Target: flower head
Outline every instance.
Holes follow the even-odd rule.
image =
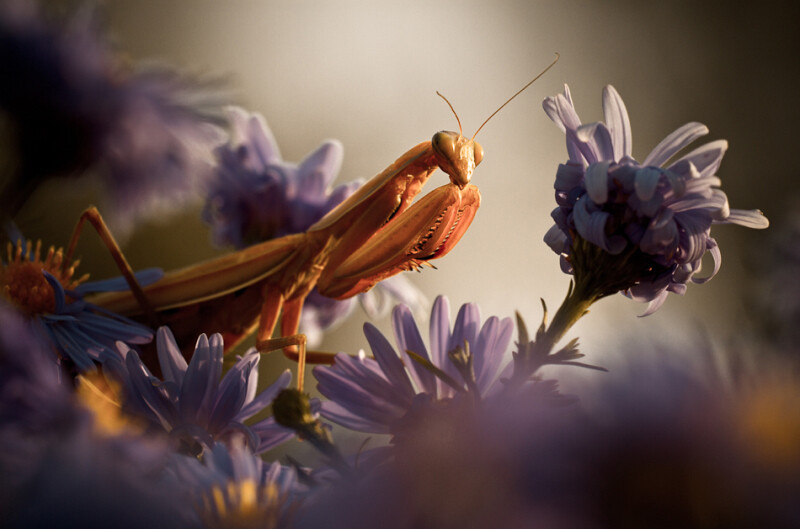
[[[218,166],[209,188],[207,201],[203,213],[204,220],[211,225],[213,241],[217,244],[240,249],[266,240],[304,231],[353,192],[359,184],[340,185],[330,191],[329,186],[338,174],[342,162],[343,148],[338,141],[328,140],[298,164],[283,162],[277,144],[263,117],[257,114],[250,114],[238,107],[228,107],[231,130],[231,141],[215,150]]]
[[[716,173],[727,146],[727,141],[718,140],[698,148],[674,161],[670,161],[677,153],[697,138],[708,133],[708,128],[699,123],[688,123],[668,136],[640,163],[632,158],[630,122],[624,103],[614,88],[608,85],[603,92],[603,106],[606,122],[582,124],[575,109],[567,86],[564,93],[546,98],[543,105],[546,113],[566,134],[569,160],[558,168],[555,185],[557,208],[551,213],[556,223],[545,236],[546,243],[561,256],[563,271],[576,274],[576,280],[603,267],[614,272],[598,281],[597,298],[620,291],[637,300],[650,302],[647,313],[653,313],[664,301],[668,292],[684,293],[688,282],[703,283],[715,275],[721,263],[720,251],[710,232],[711,224],[730,223],[753,228],[765,228],[769,223],[761,212],[730,209]],[[708,251],[714,260],[714,269],[710,275],[699,279],[702,258]]]
[[[194,198],[196,187],[210,171],[213,147],[223,141],[224,133],[218,125],[219,91],[207,82],[181,75],[164,67],[130,68],[108,42],[94,8],[82,8],[63,21],[46,15],[36,2],[14,0],[0,4],[0,78],[15,79],[0,86],[0,108],[9,119],[18,149],[19,162],[17,172],[2,191],[0,198],[3,213],[12,218],[41,182],[55,176],[78,176],[90,167],[100,167],[110,204],[110,220],[117,229],[130,229],[131,221],[161,205],[174,208],[176,199]]]
[[[83,295],[90,292],[126,289],[127,285],[117,279],[90,283],[85,282],[89,275],[75,279],[74,275],[78,262],[64,263],[63,250],[50,247],[46,256],[42,260],[40,240],[34,248],[30,241],[23,243],[20,239],[16,246],[8,245],[7,263],[0,261],[0,297],[4,298],[34,322],[39,329],[41,335],[47,338],[61,357],[69,360],[81,372],[95,370],[95,363],[118,357],[115,342],[120,341],[130,344],[149,343],[152,339],[153,333],[149,328],[83,300]],[[160,269],[148,269],[136,275],[140,281],[147,284],[161,277]]]
[[[210,185],[203,216],[211,228],[213,242],[239,249],[267,240],[305,231],[356,190],[361,183],[355,182],[330,188],[340,169],[343,155],[343,146],[337,140],[327,140],[298,164],[283,161],[276,141],[264,118],[258,114],[251,114],[238,107],[230,107],[231,141],[215,150],[218,164]],[[354,308],[353,299],[335,300],[322,296],[315,288],[306,299],[299,327],[311,344],[319,343],[322,331],[343,320]],[[372,316],[382,314],[388,305],[386,298],[416,306],[425,305],[425,298],[406,278],[396,277],[379,284],[375,290],[359,296],[362,306]]]
[[[290,372],[285,370],[272,385],[257,395],[259,354],[254,348],[241,357],[221,378],[223,363],[223,343],[221,335],[215,334],[208,338],[202,334],[198,339],[191,361],[187,364],[168,327],[160,327],[157,333],[157,353],[164,379],[160,380],[152,375],[136,353],[122,344],[118,344],[125,359],[124,363],[108,363],[105,367],[123,385],[126,405],[131,412],[142,416],[164,429],[190,450],[212,446],[214,441],[228,441],[241,437],[259,454],[291,438],[292,432],[276,424],[272,416],[248,427],[245,421],[268,406],[281,389],[287,387],[291,380]]]
[[[495,388],[501,365],[505,357],[513,328],[512,319],[491,317],[482,324],[477,304],[463,304],[451,332],[449,320],[449,305],[446,297],[439,296],[432,307],[430,329],[430,355],[408,307],[403,305],[396,306],[393,315],[393,327],[399,355],[384,336],[371,324],[364,324],[364,332],[375,358],[353,357],[340,353],[332,367],[316,367],[313,372],[318,381],[318,390],[330,400],[322,403],[321,416],[355,430],[377,433],[393,433],[410,411],[434,402],[451,400],[460,393],[470,392],[477,398],[485,397]],[[418,357],[414,361],[405,351],[410,351]]]
[[[208,528],[253,528],[258,527],[270,529],[285,526],[291,514],[291,506],[301,492],[295,469],[276,462],[268,465],[241,442],[229,444],[215,443],[212,449],[203,454],[202,461],[194,457],[175,454],[170,467],[177,479],[191,497],[200,517]]]

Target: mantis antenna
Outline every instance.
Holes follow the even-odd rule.
[[[438,91],[436,91],[436,94],[442,98],[448,105],[455,116],[459,126],[459,136],[463,136],[462,131],[462,126],[459,118],[457,114],[452,105],[447,98]]]
[[[556,58],[542,71],[501,105],[481,124],[473,135],[471,139],[474,139],[477,134],[489,120],[505,106],[537,80],[558,62],[560,54],[556,52]]]

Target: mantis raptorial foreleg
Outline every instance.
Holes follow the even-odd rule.
[[[480,204],[480,195],[476,186],[468,185],[462,189],[449,183],[435,190],[424,197],[354,252],[340,265],[321,278],[318,286],[322,294],[334,298],[346,298],[368,290],[376,283],[405,270],[417,269],[424,263],[443,256],[456,245],[471,223]]]

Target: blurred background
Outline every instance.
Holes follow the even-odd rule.
[[[541,297],[554,312],[565,294],[569,280],[542,238],[552,222],[554,171],[567,158],[564,137],[541,110],[542,98],[561,92],[567,82],[583,122],[602,119],[601,90],[613,83],[625,101],[632,123],[634,156],[641,161],[663,137],[688,121],[701,121],[712,130],[706,141],[723,138],[731,143],[719,173],[732,208],[762,209],[773,225],[763,233],[734,226],[716,226],[712,233],[722,247],[723,263],[719,275],[707,285],[691,285],[684,299],[673,295],[655,315],[639,319],[646,307],[619,296],[601,301],[574,329],[592,363],[601,363],[620,337],[664,334],[673,337],[702,330],[720,336],[735,336],[751,315],[746,294],[763,271],[781,264],[768,260],[765,247],[770,234],[780,232],[800,202],[800,183],[790,154],[798,150],[794,127],[799,117],[797,9],[790,2],[758,2],[735,8],[726,2],[542,1],[320,1],[116,0],[102,5],[115,44],[135,61],[153,59],[198,72],[226,77],[234,102],[265,117],[277,140],[284,160],[297,162],[329,137],[345,144],[344,164],[336,183],[372,177],[410,148],[440,130],[457,129],[454,117],[435,91],[449,97],[469,136],[492,111],[561,53],[561,62],[494,118],[478,135],[486,154],[472,181],[482,192],[482,206],[472,226],[457,248],[413,279],[431,301],[440,293],[449,296],[453,313],[462,302],[478,302],[484,315],[512,316],[517,309],[534,328],[541,319]],[[170,270],[221,253],[212,247],[197,206],[144,224],[124,241],[124,250],[135,268],[155,266]],[[91,186],[56,179],[37,192],[17,219],[26,235],[64,245],[81,210],[98,199]],[[321,350],[354,352],[367,345],[360,328],[367,316],[358,308],[346,323],[326,334]],[[81,241],[82,269],[96,278],[114,274],[113,264],[92,234]],[[430,190],[448,180],[439,172],[429,182]],[[374,323],[388,333],[389,317]]]

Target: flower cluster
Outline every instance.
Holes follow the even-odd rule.
[[[619,366],[613,385],[604,381],[582,391],[586,398],[582,406],[550,406],[505,394],[470,413],[447,413],[413,431],[395,451],[395,457],[377,466],[365,466],[356,478],[343,479],[309,505],[296,525],[301,528],[324,527],[537,527],[569,528],[582,527],[794,527],[800,515],[791,497],[800,483],[800,413],[797,379],[777,378],[763,373],[750,379],[744,387],[731,387],[723,372],[693,366],[691,361],[708,354],[701,345],[682,350],[652,345],[651,353],[644,356],[640,344],[622,346],[630,364]]]

